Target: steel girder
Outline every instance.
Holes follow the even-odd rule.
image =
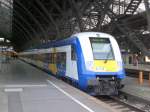
[[[31,11],[27,9],[23,4],[22,6],[22,2],[21,4],[19,0],[14,1],[17,3],[14,5],[17,5],[21,11],[23,9],[27,14],[31,19],[32,17],[33,22],[35,22],[35,23],[42,33],[44,38],[46,39],[47,38],[45,30],[43,27],[36,18],[37,17],[33,17],[35,16],[31,13]]]
[[[20,43],[21,45],[22,41],[24,44],[24,41],[26,41],[32,40],[32,33],[29,32],[28,28],[27,28],[24,26],[22,24],[18,18],[14,18],[16,19],[14,20],[15,24],[14,28],[15,28],[22,33],[20,37],[19,35],[19,39],[17,36],[14,37],[18,39],[15,41],[11,38],[8,39],[12,41],[10,42],[14,42],[14,44]],[[22,14],[17,14],[18,13],[16,10],[15,12],[17,15],[17,17],[19,17],[22,21],[28,25],[30,29],[32,29],[28,23],[26,21],[21,15]],[[13,10],[13,8],[11,7],[13,4],[12,3],[8,1],[9,3],[11,6],[10,6],[4,3],[4,4],[9,10]],[[23,42],[22,39],[24,40]]]
[[[1,14],[0,17],[0,25],[1,23],[0,28],[1,31],[0,32],[1,35],[0,36],[1,36],[8,39],[9,40],[10,40],[11,32],[11,19],[12,15],[11,14],[12,10],[9,8],[12,7],[5,2],[4,1],[0,1],[0,7],[2,12],[5,11],[2,16]],[[5,12],[5,16],[4,14]]]
[[[137,35],[132,29],[129,28],[127,25],[127,24],[125,20],[121,20],[118,18],[118,15],[115,14],[111,9],[108,10],[108,15],[111,18],[111,20],[114,24],[126,36],[126,39],[128,39],[130,42],[133,43],[134,46],[136,48],[133,50],[137,49],[140,50],[144,55],[150,55],[150,53],[149,50],[146,48],[146,46],[143,44],[143,42],[139,39],[139,37],[138,37],[139,35]],[[132,0],[128,7],[126,8],[125,13],[127,13],[128,12],[128,14],[132,14],[133,15],[136,9],[135,8],[137,8],[137,6],[135,6],[134,10],[131,10],[131,11],[127,11],[128,9],[130,9],[130,6],[133,7],[131,4],[134,3],[133,1],[135,1],[135,0]],[[137,3],[137,2],[141,2],[141,0],[138,1],[138,0],[136,0],[137,1],[136,3],[137,3],[137,5],[139,5],[139,3]]]
[[[57,24],[50,13],[48,11],[41,2],[37,0],[38,1],[36,1],[39,6],[40,6],[43,11],[47,16],[48,17],[47,21],[49,22],[53,22],[52,23],[55,27],[57,34],[56,33],[57,37],[60,37],[60,33],[59,28]],[[59,8],[57,5],[55,6],[58,8]],[[55,1],[52,2],[55,4]],[[62,13],[60,9],[59,9],[61,13]]]
[[[150,31],[150,1],[146,0],[144,0],[144,2],[146,10],[147,17],[148,27],[149,33]]]
[[[21,19],[21,17],[17,17],[22,21],[23,21],[25,27],[30,29],[29,33],[30,32],[35,33],[31,36],[34,36],[37,32],[37,36],[40,31],[41,36],[39,37],[44,36],[41,39],[45,41],[53,39],[58,39],[65,38],[73,33],[85,31],[101,31],[108,32],[108,28],[110,33],[114,35],[120,36],[119,41],[126,42],[126,39],[135,45],[135,48],[137,48],[144,53],[146,52],[144,45],[141,49],[141,43],[139,37],[136,36],[138,35],[133,34],[134,30],[134,29],[129,28],[125,19],[134,15],[136,11],[136,10],[141,2],[141,0],[87,0],[66,0],[62,1],[58,0],[30,0],[33,2],[27,1],[31,3],[31,6],[24,1],[20,0],[13,0],[15,1],[17,6],[20,7],[19,16],[24,11],[27,13],[26,16],[22,15],[25,19],[25,20]],[[117,34],[113,32],[119,29],[118,34]],[[134,41],[132,37],[136,37],[136,41]],[[125,34],[128,30],[130,34]],[[31,19],[27,19],[28,16]],[[122,35],[126,35],[124,36],[122,38]],[[137,41],[138,39],[138,43],[137,45]]]

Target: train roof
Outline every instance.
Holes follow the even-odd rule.
[[[108,34],[100,32],[80,32],[82,33],[77,33],[72,35],[68,38],[61,40],[55,40],[45,43],[42,44],[35,47],[31,49],[25,51],[32,51],[40,49],[44,49],[45,47],[45,49],[51,47],[56,47],[62,45],[62,46],[65,45],[72,44],[76,38],[83,38],[87,37],[88,34],[88,37],[103,37],[114,38]]]
[[[82,38],[86,37],[88,34],[88,37],[95,37],[93,36],[100,37],[112,37],[112,36],[106,33],[98,32],[80,32],[82,33],[77,33],[72,35],[71,37],[75,37]]]

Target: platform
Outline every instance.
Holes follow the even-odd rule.
[[[135,66],[136,65],[130,64],[126,64],[125,67],[125,69],[136,70],[149,71],[150,71],[150,65],[139,64]]]
[[[128,76],[121,82],[126,86],[120,91],[122,91],[128,94],[132,95],[136,97],[138,97],[147,101],[150,101],[150,84],[148,80],[144,80],[144,83],[143,84],[139,84],[138,79],[139,78],[128,77]]]
[[[125,65],[126,73],[128,76],[123,80],[123,84],[126,86],[121,90],[124,92],[128,94],[130,94],[137,97],[141,98],[147,101],[150,101],[150,82],[149,77],[150,69],[150,65],[139,64],[135,66],[132,64],[127,64],[129,65]],[[142,72],[143,76],[142,75],[143,79],[142,78],[141,80],[140,72]]]
[[[60,80],[59,80],[52,76],[48,76],[48,74],[34,67],[19,60],[11,60],[10,62],[6,63],[0,63],[0,94],[0,112],[116,112],[118,111],[112,109],[111,107],[97,99],[93,97],[88,95],[80,90],[75,88]]]

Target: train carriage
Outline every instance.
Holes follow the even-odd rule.
[[[70,38],[64,40],[49,42],[38,47],[38,48],[30,50],[20,53],[21,58],[26,61],[44,69],[51,72],[53,74],[62,77],[64,77],[76,83],[77,83],[79,88],[88,92],[91,94],[96,95],[114,95],[118,94],[118,91],[121,86],[120,82],[125,76],[122,59],[118,45],[115,39],[111,35],[103,33],[95,32],[83,32],[85,33],[80,33],[72,35]]]

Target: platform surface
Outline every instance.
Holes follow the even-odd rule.
[[[111,107],[97,99],[88,95],[85,93],[75,88],[60,80],[59,80],[52,76],[48,76],[48,74],[34,67],[19,60],[12,60],[8,63],[0,63],[0,112],[116,112],[118,111],[112,109]]]
[[[139,65],[127,64],[125,65],[125,69],[135,70],[148,71],[150,72],[150,65],[138,64]]]
[[[130,94],[134,96],[136,96],[145,100],[150,101],[150,81],[148,80],[149,76],[148,76],[150,72],[150,65],[139,64],[135,66],[136,65],[130,64],[126,65],[125,64],[125,68],[127,71],[130,70],[129,72],[133,71],[132,72],[134,73],[129,73],[129,76],[126,77],[123,81],[123,82],[125,86],[122,90],[124,92]],[[144,82],[143,84],[139,84],[139,78],[138,80],[139,74],[140,71],[144,71],[143,74],[144,77],[148,77],[146,78],[145,78],[143,82]],[[131,76],[133,77],[128,77]]]
[[[121,91],[125,92],[126,93],[130,94],[137,97],[141,98],[145,100],[150,101],[150,82],[148,80],[144,80],[144,83],[143,84],[139,84],[138,79],[138,78],[129,77],[127,76],[122,82],[125,86]]]

